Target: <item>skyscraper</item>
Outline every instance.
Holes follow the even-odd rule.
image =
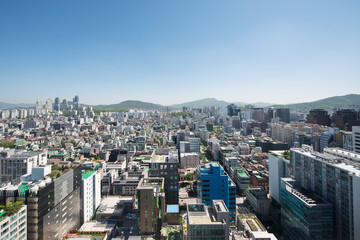
[[[73,99],[73,105],[75,110],[78,110],[79,108],[79,97],[77,94]]]
[[[60,101],[59,97],[56,97],[54,103],[54,111],[60,111]]]

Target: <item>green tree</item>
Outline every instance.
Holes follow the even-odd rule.
[[[4,141],[0,143],[0,147],[9,148],[14,148],[15,146],[15,142],[11,141]]]
[[[187,173],[186,175],[186,179],[190,181],[193,180],[193,173]]]

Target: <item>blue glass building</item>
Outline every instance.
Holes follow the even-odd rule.
[[[230,214],[230,221],[236,221],[236,186],[231,179],[220,165],[216,162],[212,162],[206,165],[198,166],[197,171],[197,185],[198,196],[199,200],[203,203],[211,206],[213,200],[223,200],[229,210]]]

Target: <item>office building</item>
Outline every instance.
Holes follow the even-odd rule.
[[[311,192],[301,188],[297,185],[296,181],[291,178],[281,178],[281,225],[286,239],[294,240],[301,239],[314,239],[325,240],[334,239],[333,231],[334,227],[333,222],[333,208],[331,204],[325,201]]]
[[[73,102],[74,110],[79,110],[79,96],[77,95],[73,98]]]
[[[214,200],[212,203],[212,207],[207,206],[201,203],[199,204],[187,204],[187,239],[190,240],[206,239],[221,240],[229,240],[229,212],[227,207],[225,203],[221,200]]]
[[[15,181],[19,181],[21,176],[27,174],[31,173],[31,169],[38,166],[47,164],[47,154],[42,151],[35,151],[31,152],[23,151],[24,152],[19,152],[9,156],[5,157],[0,157],[0,183],[6,183]]]
[[[178,204],[179,198],[179,193],[178,189],[179,185],[178,162],[179,164],[178,155],[178,150],[176,149],[166,148],[168,149],[157,149],[153,151],[149,165],[149,169],[148,176],[153,177],[163,178],[165,179],[164,183],[166,204]]]
[[[220,165],[216,162],[212,162],[202,166],[198,166],[197,171],[197,188],[199,201],[203,203],[208,205],[212,205],[212,200],[223,200],[229,210],[230,214],[230,221],[235,221],[236,213],[236,186],[231,179]]]
[[[330,126],[331,124],[330,116],[328,113],[328,112],[323,109],[312,109],[307,116],[307,118],[306,122],[309,123],[321,125],[326,126]]]
[[[160,231],[161,223],[164,219],[165,215],[165,201],[164,182],[164,178],[142,178],[139,183],[137,190],[137,195],[139,215],[139,222],[140,234],[152,234]]]
[[[290,109],[286,108],[279,108],[277,109],[276,110],[276,116],[279,117],[280,121],[288,123],[290,123]]]
[[[356,239],[360,239],[360,218],[356,217],[360,215],[360,172],[359,168],[360,156],[353,152],[349,152],[345,150],[331,149],[325,149],[323,154],[304,149],[297,149],[293,148],[290,152],[290,160],[292,168],[292,175],[299,183],[300,187],[317,193],[326,201],[333,205],[334,209],[334,217],[335,221],[334,234],[334,238],[339,240],[346,239],[352,240]]]
[[[54,111],[60,111],[60,101],[59,97],[56,97],[54,102],[54,106],[53,107]]]
[[[0,188],[0,204],[11,201],[22,201],[27,203],[27,212],[28,216],[27,223],[27,240],[45,239],[60,240],[69,230],[79,228],[81,223],[81,201],[80,197],[81,193],[81,165],[66,171],[52,171],[48,174],[50,165],[43,167],[38,167],[38,171],[34,171],[35,174],[25,176],[23,182],[19,185],[8,185]]]
[[[350,131],[352,131],[352,127],[355,126],[360,126],[360,121],[358,118],[358,112],[353,109],[342,109],[334,112],[332,117],[332,121],[335,126],[341,130]]]
[[[236,106],[237,105],[231,104],[227,106],[227,115],[231,117],[234,116],[240,116],[241,114],[241,109]]]
[[[200,153],[200,138],[190,138],[188,139],[189,143],[189,148],[190,152]]]

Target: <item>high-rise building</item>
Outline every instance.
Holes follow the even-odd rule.
[[[161,221],[163,221],[165,216],[165,203],[164,182],[164,178],[142,178],[139,183],[137,190],[137,195],[139,215],[139,222],[140,234],[153,234],[159,231],[161,226]]]
[[[190,152],[200,153],[200,138],[190,138],[188,139],[190,148]]]
[[[93,171],[89,170],[82,173],[82,222],[86,222],[90,220],[91,218],[95,213],[97,208],[100,204],[101,198],[101,186],[100,173],[96,171]]]
[[[288,108],[279,108],[277,109],[276,110],[276,114],[278,118],[279,116],[280,121],[288,123],[290,123],[290,109]]]
[[[178,167],[179,163],[178,156],[178,150],[176,149],[166,148],[168,149],[156,149],[153,153],[149,166],[149,170],[148,175],[150,177],[165,178],[164,184],[165,196],[166,204],[178,204],[179,200],[179,180]]]
[[[54,103],[54,108],[53,106],[54,111],[60,111],[60,101],[59,97],[56,97]]]
[[[79,110],[79,97],[77,94],[73,99],[73,105],[75,110]]]
[[[272,151],[269,155],[269,192],[272,199],[274,200],[278,203],[280,203],[280,188],[281,178],[285,178],[290,176],[290,160],[286,159],[284,155],[284,151]]]
[[[306,121],[307,123],[311,123],[320,125],[329,126],[331,125],[330,114],[329,116],[328,112],[323,109],[312,109],[307,116],[307,120]]]
[[[304,149],[296,149],[294,148],[290,150],[290,160],[292,168],[292,175],[299,183],[300,187],[317,193],[326,201],[332,204],[334,208],[334,216],[335,222],[334,229],[335,233],[334,238],[339,240],[346,239],[353,240],[360,239],[360,218],[356,217],[360,215],[360,172],[359,168],[360,157],[358,154],[341,149],[325,148],[323,153],[319,153]]]
[[[197,188],[199,201],[203,203],[208,205],[212,205],[212,200],[223,200],[229,210],[230,214],[230,221],[236,221],[236,185],[232,182],[231,178],[227,175],[222,167],[216,162],[212,162],[202,166],[198,166],[197,171]]]
[[[49,112],[53,111],[53,103],[51,99],[47,99],[45,105],[45,109]]]
[[[57,171],[49,173],[53,178],[48,177],[44,178],[51,170],[51,165],[42,167],[38,167],[36,172],[33,170],[31,175],[26,176],[20,185],[8,185],[0,188],[0,204],[4,205],[4,203],[11,201],[22,201],[27,204],[27,212],[28,216],[27,223],[27,240],[47,239],[60,240],[70,229],[79,229],[81,222],[81,167],[80,165],[65,172],[61,173]]]
[[[360,126],[354,126],[352,129],[352,134],[353,148],[352,146],[354,152],[360,153]]]
[[[41,100],[37,100],[36,102],[36,106],[35,107],[36,113],[41,113],[41,112],[43,108],[43,104]]]
[[[334,227],[333,222],[333,208],[331,204],[325,201],[310,191],[305,190],[299,187],[296,183],[296,181],[291,178],[281,178],[281,225],[286,239],[294,240],[303,239],[334,239],[333,230]]]
[[[352,130],[352,126],[358,126],[360,125],[360,121],[358,118],[358,112],[353,109],[341,109],[343,110],[338,110],[333,113],[332,120],[333,124],[341,130],[350,131]]]
[[[231,104],[227,106],[227,112],[228,116],[239,116],[241,113],[241,109],[239,108],[234,104]]]
[[[61,111],[65,111],[69,110],[69,105],[67,100],[65,98],[60,105],[60,109]]]

